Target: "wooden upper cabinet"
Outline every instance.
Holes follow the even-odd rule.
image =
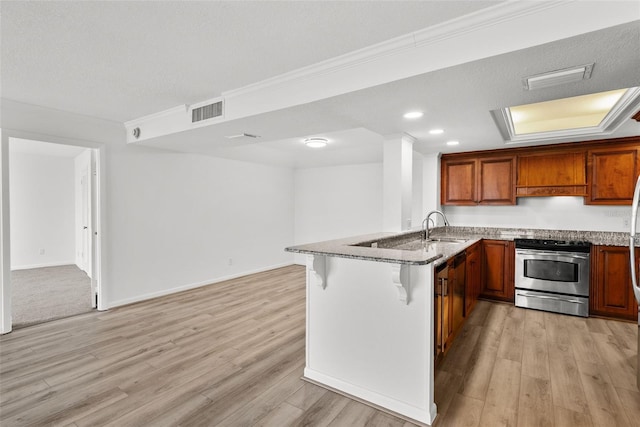
[[[516,174],[515,165],[515,157],[511,156],[510,157],[482,158],[478,160],[479,170],[478,195],[478,203],[488,205],[515,205],[515,178]]]
[[[501,156],[499,157],[488,157],[457,159],[443,159],[441,172],[442,184],[441,202],[445,205],[515,205],[515,156]]]
[[[617,205],[631,205],[636,181],[639,173],[638,162],[640,146],[630,146],[623,148],[588,150],[588,193],[584,203],[588,204]]]
[[[465,205],[476,205],[476,176],[476,159],[459,160],[443,161],[442,170],[442,186],[443,190],[441,196],[442,200],[442,204]]]
[[[585,204],[604,205],[631,205],[636,181],[640,171],[640,136],[606,140],[559,144],[541,147],[525,147],[486,151],[444,154],[441,159],[441,205],[516,205],[516,197],[543,196],[572,196],[585,197]]]
[[[583,196],[587,195],[586,160],[585,151],[577,152],[543,152],[535,154],[518,156],[518,167],[516,191],[516,196]]]

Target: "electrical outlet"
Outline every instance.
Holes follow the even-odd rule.
[[[46,249],[42,248],[40,249],[39,250],[39,255],[43,255],[45,254],[45,250]]]
[[[228,264],[229,266],[233,265],[233,260],[232,258],[228,258]]]
[[[630,227],[630,218],[623,218],[623,227],[626,229]]]

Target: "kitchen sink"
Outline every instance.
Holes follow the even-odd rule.
[[[445,243],[449,242],[450,243],[464,243],[468,241],[468,239],[456,238],[451,238],[443,237],[441,238],[432,238],[425,240],[428,242],[432,242]]]
[[[424,250],[437,244],[458,244],[467,242],[468,239],[448,237],[436,237],[425,240],[418,238],[410,240],[403,239],[399,240],[394,238],[388,239],[382,239],[362,242],[352,245],[353,246],[387,249],[410,250]]]

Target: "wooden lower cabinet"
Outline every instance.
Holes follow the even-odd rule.
[[[435,346],[435,356],[445,352],[452,344],[454,336],[463,324],[465,313],[465,290],[466,282],[465,278],[466,274],[465,267],[465,251],[452,258],[435,270],[434,295],[434,331],[436,339]]]
[[[513,241],[493,240],[482,240],[481,263],[481,289],[480,296],[484,298],[498,300],[508,302],[514,302],[515,295],[514,280],[514,274],[515,252]]]
[[[446,262],[444,264],[436,268],[434,280],[434,336],[435,340],[434,347],[434,354],[436,363],[445,350],[445,346],[448,340],[449,330],[449,301],[447,289],[448,275],[449,268]]]
[[[469,316],[472,311],[481,292],[481,264],[480,260],[481,244],[477,243],[466,250],[466,265],[465,288],[465,318]]]
[[[464,252],[454,257],[450,264],[449,283],[451,287],[452,300],[451,307],[451,335],[455,335],[462,325],[464,320],[465,312],[465,292],[466,282],[465,278],[466,274],[465,263],[466,256]]]
[[[592,247],[591,266],[590,315],[607,317],[630,320],[637,320],[638,306],[634,296],[631,284],[629,256],[629,248],[617,246],[596,246]],[[636,253],[636,265],[640,264],[640,254]]]

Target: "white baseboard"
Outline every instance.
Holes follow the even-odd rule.
[[[69,261],[67,262],[61,262],[47,263],[27,265],[15,266],[11,266],[11,271],[18,270],[22,270],[39,268],[52,267],[66,266],[71,265],[76,265],[75,261]]]
[[[249,275],[263,272],[292,265],[294,263],[289,262],[285,263],[279,264],[226,276],[199,282],[184,285],[168,289],[114,301],[108,302],[106,303],[107,309],[139,302],[188,290],[197,288]]]
[[[305,366],[304,370],[303,379],[318,385],[323,386],[359,401],[400,416],[410,421],[417,422],[421,425],[432,425],[437,415],[437,409],[435,403],[431,404],[429,409],[423,408],[419,408],[398,400],[344,381],[334,377],[326,375]]]

